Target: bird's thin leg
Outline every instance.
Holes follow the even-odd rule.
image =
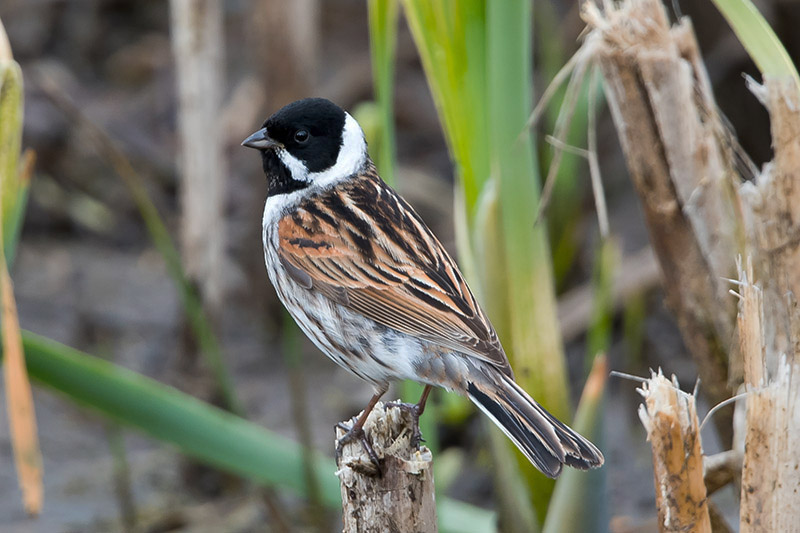
[[[419,401],[416,405],[417,419],[422,415],[425,409],[426,403],[429,395],[432,389],[432,385],[426,385]]]
[[[384,395],[388,388],[388,384],[385,384],[373,395],[368,404],[356,421],[349,427],[345,424],[341,422],[335,426],[347,432],[337,442],[336,452],[337,460],[341,457],[342,446],[356,439],[360,440],[365,451],[369,456],[371,461],[380,472],[380,463],[371,445],[367,439],[363,427],[369,415],[381,397]]]
[[[426,385],[419,401],[414,407],[414,424],[411,443],[413,447],[418,448],[420,443],[422,440],[422,436],[419,424],[419,420],[425,409],[428,397],[432,389],[432,385]]]

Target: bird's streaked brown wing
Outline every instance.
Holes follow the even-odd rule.
[[[372,168],[366,174],[308,199],[279,222],[279,257],[287,271],[302,287],[320,292],[335,301],[383,325],[489,362],[511,377],[511,370],[496,333],[473,296],[453,261],[436,238],[409,205],[379,179]]]

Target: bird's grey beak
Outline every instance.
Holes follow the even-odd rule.
[[[261,150],[269,149],[282,146],[281,144],[268,137],[266,128],[262,128],[245,139],[241,144],[243,146]]]

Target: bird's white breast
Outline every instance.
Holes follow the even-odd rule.
[[[402,379],[418,379],[415,368],[415,361],[420,357],[422,350],[420,340],[379,325],[364,316],[330,300],[318,292],[304,288],[295,282],[282,265],[278,255],[279,244],[278,223],[286,211],[286,205],[292,205],[290,200],[270,202],[271,198],[266,202],[263,220],[263,238],[266,268],[270,279],[281,301],[303,331],[319,349],[335,362],[365,380],[376,384]]]

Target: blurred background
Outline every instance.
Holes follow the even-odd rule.
[[[218,89],[200,79],[199,97],[218,107],[213,119],[197,124],[193,144],[208,142],[221,147],[211,167],[225,174],[217,191],[219,208],[190,215],[208,226],[198,238],[185,225],[180,107],[175,18],[168,2],[108,0],[1,0],[0,16],[25,82],[23,147],[35,149],[37,160],[12,278],[22,327],[146,375],[221,407],[231,407],[212,366],[203,359],[186,316],[186,305],[120,171],[119,155],[126,159],[181,251],[189,282],[200,295],[242,413],[249,420],[332,456],[334,424],[359,412],[373,393],[369,386],[334,365],[295,331],[277,300],[264,271],[260,221],[266,189],[258,155],[238,145],[274,111],[299,97],[325,96],[354,113],[374,141],[381,115],[374,95],[367,2],[363,0],[232,1],[222,2]],[[6,532],[199,531],[334,531],[339,523],[334,510],[320,511],[310,500],[282,490],[256,491],[249,483],[182,458],[174,449],[108,420],[45,388],[33,386],[44,470],[45,504],[39,518],[28,519],[20,501],[8,434],[0,431],[0,530]],[[600,164],[617,255],[611,275],[607,352],[609,368],[637,375],[659,367],[676,376],[690,391],[698,374],[664,301],[646,229],[607,108],[600,106],[598,130]],[[394,87],[396,187],[456,256],[453,197],[454,169],[421,62],[401,7],[397,35]],[[557,183],[547,218],[561,329],[569,374],[571,406],[576,405],[586,375],[587,331],[591,325],[599,233],[587,166],[581,158],[566,153],[563,164],[568,180]],[[610,378],[602,411],[606,509],[614,531],[650,531],[656,527],[650,450],[636,412],[640,399],[632,382]],[[771,158],[768,115],[743,84],[742,73],[759,74],[711,2],[677,1],[669,7],[692,18],[720,108],[734,128],[743,147],[759,166]],[[437,487],[444,494],[492,511],[498,508],[485,425],[470,408],[437,395],[437,418],[427,423],[437,450]],[[542,0],[533,6],[533,77],[537,96],[578,47],[583,26],[577,2]],[[800,56],[800,4],[786,0],[757,2],[794,59]],[[558,101],[538,124],[536,146],[541,177],[546,175],[553,148],[543,140],[553,130]],[[219,254],[206,269],[202,251],[191,251],[197,239],[217,239]],[[722,509],[736,509],[732,490],[714,496]],[[704,430],[706,452],[719,448],[712,424]],[[575,135],[575,144],[585,144],[585,115]],[[700,402],[701,417],[711,407]],[[8,427],[2,410],[0,428]]]

